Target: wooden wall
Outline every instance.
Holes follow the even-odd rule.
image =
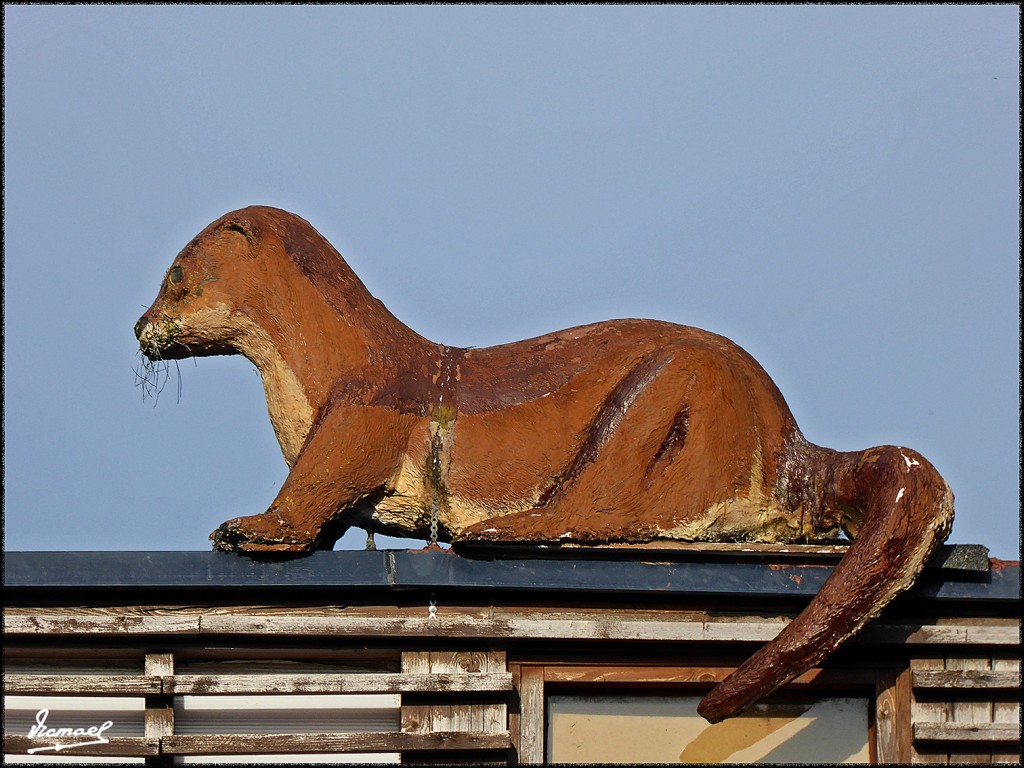
[[[434,608],[414,595],[399,604],[338,605],[303,598],[269,605],[237,600],[204,605],[168,602],[95,605],[21,605],[5,609],[5,695],[135,695],[145,699],[144,733],[62,753],[141,757],[151,764],[164,764],[180,755],[313,753],[399,753],[403,762],[542,763],[545,758],[545,696],[560,690],[603,692],[618,690],[706,691],[759,645],[774,636],[795,611],[681,607],[639,600],[574,606],[571,599],[483,601],[477,596],[441,599]],[[1014,762],[1020,759],[1020,623],[1018,617],[933,614],[925,618],[887,612],[824,667],[805,674],[786,689],[798,693],[856,692],[873,702],[871,738],[875,762]],[[393,693],[401,695],[400,727],[391,733],[178,734],[174,725],[175,696],[244,694]],[[218,672],[216,662],[275,661],[274,673]],[[22,734],[5,733],[4,753],[17,754],[39,745]]]

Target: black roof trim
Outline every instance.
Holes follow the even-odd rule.
[[[661,558],[652,553],[638,557],[506,557],[485,559],[465,557],[448,550],[324,551],[293,560],[263,561],[217,552],[8,552],[4,559],[4,589],[33,591],[182,590],[252,589],[323,590],[478,589],[525,592],[579,592],[615,594],[727,595],[731,597],[808,597],[814,595],[832,570],[835,562],[808,562],[728,557]],[[1017,564],[984,571],[929,567],[908,594],[936,600],[1020,601],[1020,568]]]

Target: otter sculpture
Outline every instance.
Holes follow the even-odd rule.
[[[834,540],[844,533],[854,542],[811,603],[776,637],[704,698],[698,711],[712,723],[735,714],[818,663],[910,586],[953,523],[953,494],[929,461],[906,447],[884,446],[844,454],[806,442],[778,389],[756,361],[730,340],[702,330],[653,320],[620,320],[582,326],[519,342],[481,349],[451,347],[429,341],[403,324],[370,294],[336,250],[305,219],[278,209],[250,206],[214,221],[183,249],[169,269],[156,301],[134,327],[143,353],[152,361],[240,353],[262,374],[271,421],[291,473],[267,512],[226,521],[211,536],[215,548],[228,552],[296,554],[327,548],[351,525],[392,535],[425,538],[432,527],[443,541],[578,543],[693,541],[801,542]]]

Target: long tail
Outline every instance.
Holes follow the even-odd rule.
[[[834,453],[830,468],[832,497],[837,507],[861,511],[862,515],[851,518],[854,542],[809,605],[780,634],[750,658],[702,699],[697,711],[711,723],[731,717],[820,662],[912,584],[935,549],[949,534],[953,520],[953,493],[941,476],[923,456],[906,448],[883,446],[852,454]]]

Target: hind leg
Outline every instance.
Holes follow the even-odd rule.
[[[732,402],[717,370],[694,372],[670,360],[641,389],[635,384],[643,379],[627,374],[598,411],[575,458],[553,478],[536,507],[484,521],[459,532],[454,541],[605,542],[643,542],[661,538],[684,538],[686,522],[699,520],[710,506],[742,496],[750,487],[751,463],[757,440],[751,429],[721,429],[736,420],[728,418]]]

